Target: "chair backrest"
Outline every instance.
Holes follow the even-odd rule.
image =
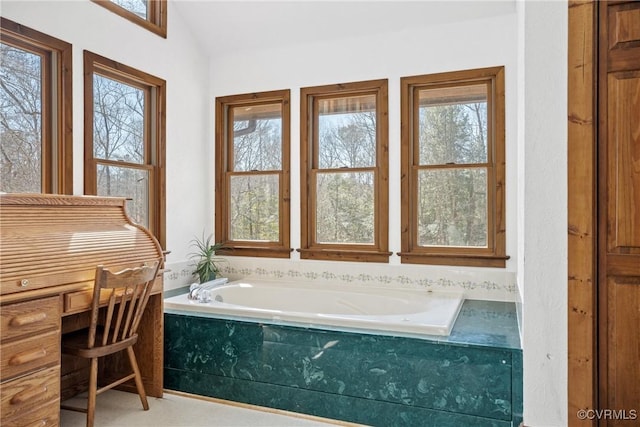
[[[114,273],[100,265],[96,268],[91,320],[88,342],[88,348],[92,348],[98,345],[102,346],[119,342],[135,335],[145,308],[161,263],[161,259],[156,259],[141,266],[129,268]],[[98,325],[101,295],[104,295],[103,290],[108,295],[108,302],[104,319],[102,339],[100,343],[95,342]]]

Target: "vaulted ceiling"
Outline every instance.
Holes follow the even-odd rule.
[[[431,1],[316,1],[303,0],[287,1],[202,0],[198,1],[176,0],[175,9],[186,21],[203,48],[213,57],[240,50],[270,48],[305,43],[310,43],[396,31],[415,27],[444,24],[505,14],[515,13],[516,0],[453,0]]]

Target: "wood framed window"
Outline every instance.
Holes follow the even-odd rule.
[[[165,242],[165,114],[166,85],[164,80],[90,52],[84,51],[84,110],[85,148],[84,189],[86,194],[95,195],[128,197],[127,212],[133,221],[150,229],[164,248]]]
[[[72,45],[4,18],[1,18],[0,37],[0,121],[0,191],[9,192],[73,194],[72,159]]]
[[[314,259],[377,262],[388,262],[388,188],[388,81],[381,80],[301,88],[301,246],[300,251],[302,259]]]
[[[216,241],[223,244],[225,249],[216,251],[220,254],[265,257],[290,258],[290,90],[275,91],[220,97],[216,98],[216,146],[215,229]]]
[[[401,177],[402,202],[401,206],[402,250],[399,254],[403,263],[461,265],[468,266],[505,267],[505,251],[505,138],[504,67],[489,68],[401,78]]]
[[[96,3],[132,22],[145,28],[165,38],[167,37],[167,0],[90,0]]]

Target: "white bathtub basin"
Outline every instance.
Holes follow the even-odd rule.
[[[252,280],[233,281],[210,291],[211,302],[205,303],[189,300],[186,294],[171,297],[164,300],[165,311],[169,312],[251,320],[272,323],[291,323],[299,326],[355,329],[372,332],[422,334],[429,335],[449,335],[463,302],[462,296],[458,294],[429,292],[424,290],[400,290],[372,287],[339,287],[328,285],[322,286],[294,283]]]

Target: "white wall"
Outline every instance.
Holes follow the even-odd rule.
[[[290,261],[284,262],[265,259],[242,260],[236,257],[229,257],[230,273],[258,273],[278,277],[292,269],[320,275],[318,281],[340,275],[346,276],[345,282],[371,284],[377,280],[358,280],[364,275],[385,279],[388,285],[418,284],[420,277],[434,279],[432,286],[459,289],[476,298],[514,300],[517,251],[516,206],[516,62],[517,21],[515,13],[487,19],[468,21],[462,23],[407,29],[402,31],[300,45],[233,53],[211,58],[210,75],[211,97],[291,88],[291,243],[293,248],[300,248],[299,104],[300,87],[385,78],[389,78],[389,167],[390,207],[389,213],[390,251],[400,252],[400,78],[405,76],[504,65],[506,74],[507,196],[507,254],[511,256],[506,269],[454,268],[429,266],[401,265],[398,255],[391,256],[389,265],[375,265],[363,263],[323,262],[299,259],[299,254],[294,252]],[[213,184],[213,170],[208,181]],[[211,106],[210,116],[215,115]]]
[[[524,356],[524,418],[527,426],[561,426],[567,423],[566,242],[566,59],[567,5],[565,1],[519,2],[517,15],[418,29],[395,33],[294,47],[273,49],[211,58],[211,96],[290,88],[292,95],[292,246],[299,246],[299,177],[296,173],[299,154],[299,87],[389,77],[391,207],[399,205],[399,174],[399,78],[404,76],[504,64],[506,68],[507,139],[507,253],[512,256],[505,271],[517,273],[517,287],[525,303],[522,324]],[[492,293],[480,288],[481,282],[495,280],[492,269],[463,269],[471,278],[466,282],[459,277],[460,269],[401,265],[394,255],[389,266],[300,261],[295,253],[291,261],[274,261],[230,259],[230,272],[241,275],[253,274],[288,278],[287,267],[301,273],[303,280],[317,273],[317,281],[346,277],[348,283],[365,271],[382,278],[387,271],[391,284],[402,284],[402,277],[418,275],[446,278],[435,282],[435,287],[461,284],[471,296],[499,299],[504,288]],[[400,248],[399,209],[390,208],[390,249],[395,252]]]
[[[213,195],[206,190],[213,187],[213,101],[216,96],[291,88],[292,116],[292,247],[299,247],[299,131],[299,87],[382,78],[389,78],[390,198],[390,251],[400,251],[399,197],[400,142],[399,93],[401,76],[501,65],[506,66],[507,140],[507,254],[511,256],[506,269],[473,269],[400,265],[398,257],[393,255],[390,265],[325,262],[300,260],[295,252],[292,260],[279,260],[230,258],[228,269],[232,274],[292,275],[299,279],[357,281],[366,276],[393,285],[418,283],[420,277],[433,279],[427,286],[460,288],[475,298],[509,299],[515,298],[515,273],[524,302],[523,334],[524,360],[524,416],[527,427],[567,425],[566,245],[566,59],[567,5],[565,1],[518,2],[518,14],[494,18],[318,44],[250,52],[212,58],[209,65],[189,35],[188,28],[169,1],[169,39],[163,39],[90,2],[48,2],[2,1],[2,16],[74,44],[74,193],[82,194],[83,119],[82,114],[82,49],[87,49],[167,80],[167,248],[173,250],[168,262],[177,267],[173,283],[189,283],[189,270],[186,266],[189,239],[213,229]]]
[[[88,50],[161,78],[167,81],[166,144],[166,157],[167,249],[172,250],[167,262],[184,259],[188,251],[189,240],[195,235],[199,235],[211,220],[206,205],[211,195],[206,190],[210,144],[208,121],[208,61],[192,39],[187,25],[169,3],[168,39],[162,38],[92,2],[86,1],[3,1],[1,12],[4,17],[72,44],[73,48],[73,132],[74,194],[83,194],[83,50]]]
[[[518,190],[519,236],[518,283],[523,299],[522,343],[524,350],[524,421],[527,426],[562,426],[567,425],[567,195],[567,13],[568,7],[566,1],[520,1],[518,5],[519,25],[519,74],[518,109]]]

